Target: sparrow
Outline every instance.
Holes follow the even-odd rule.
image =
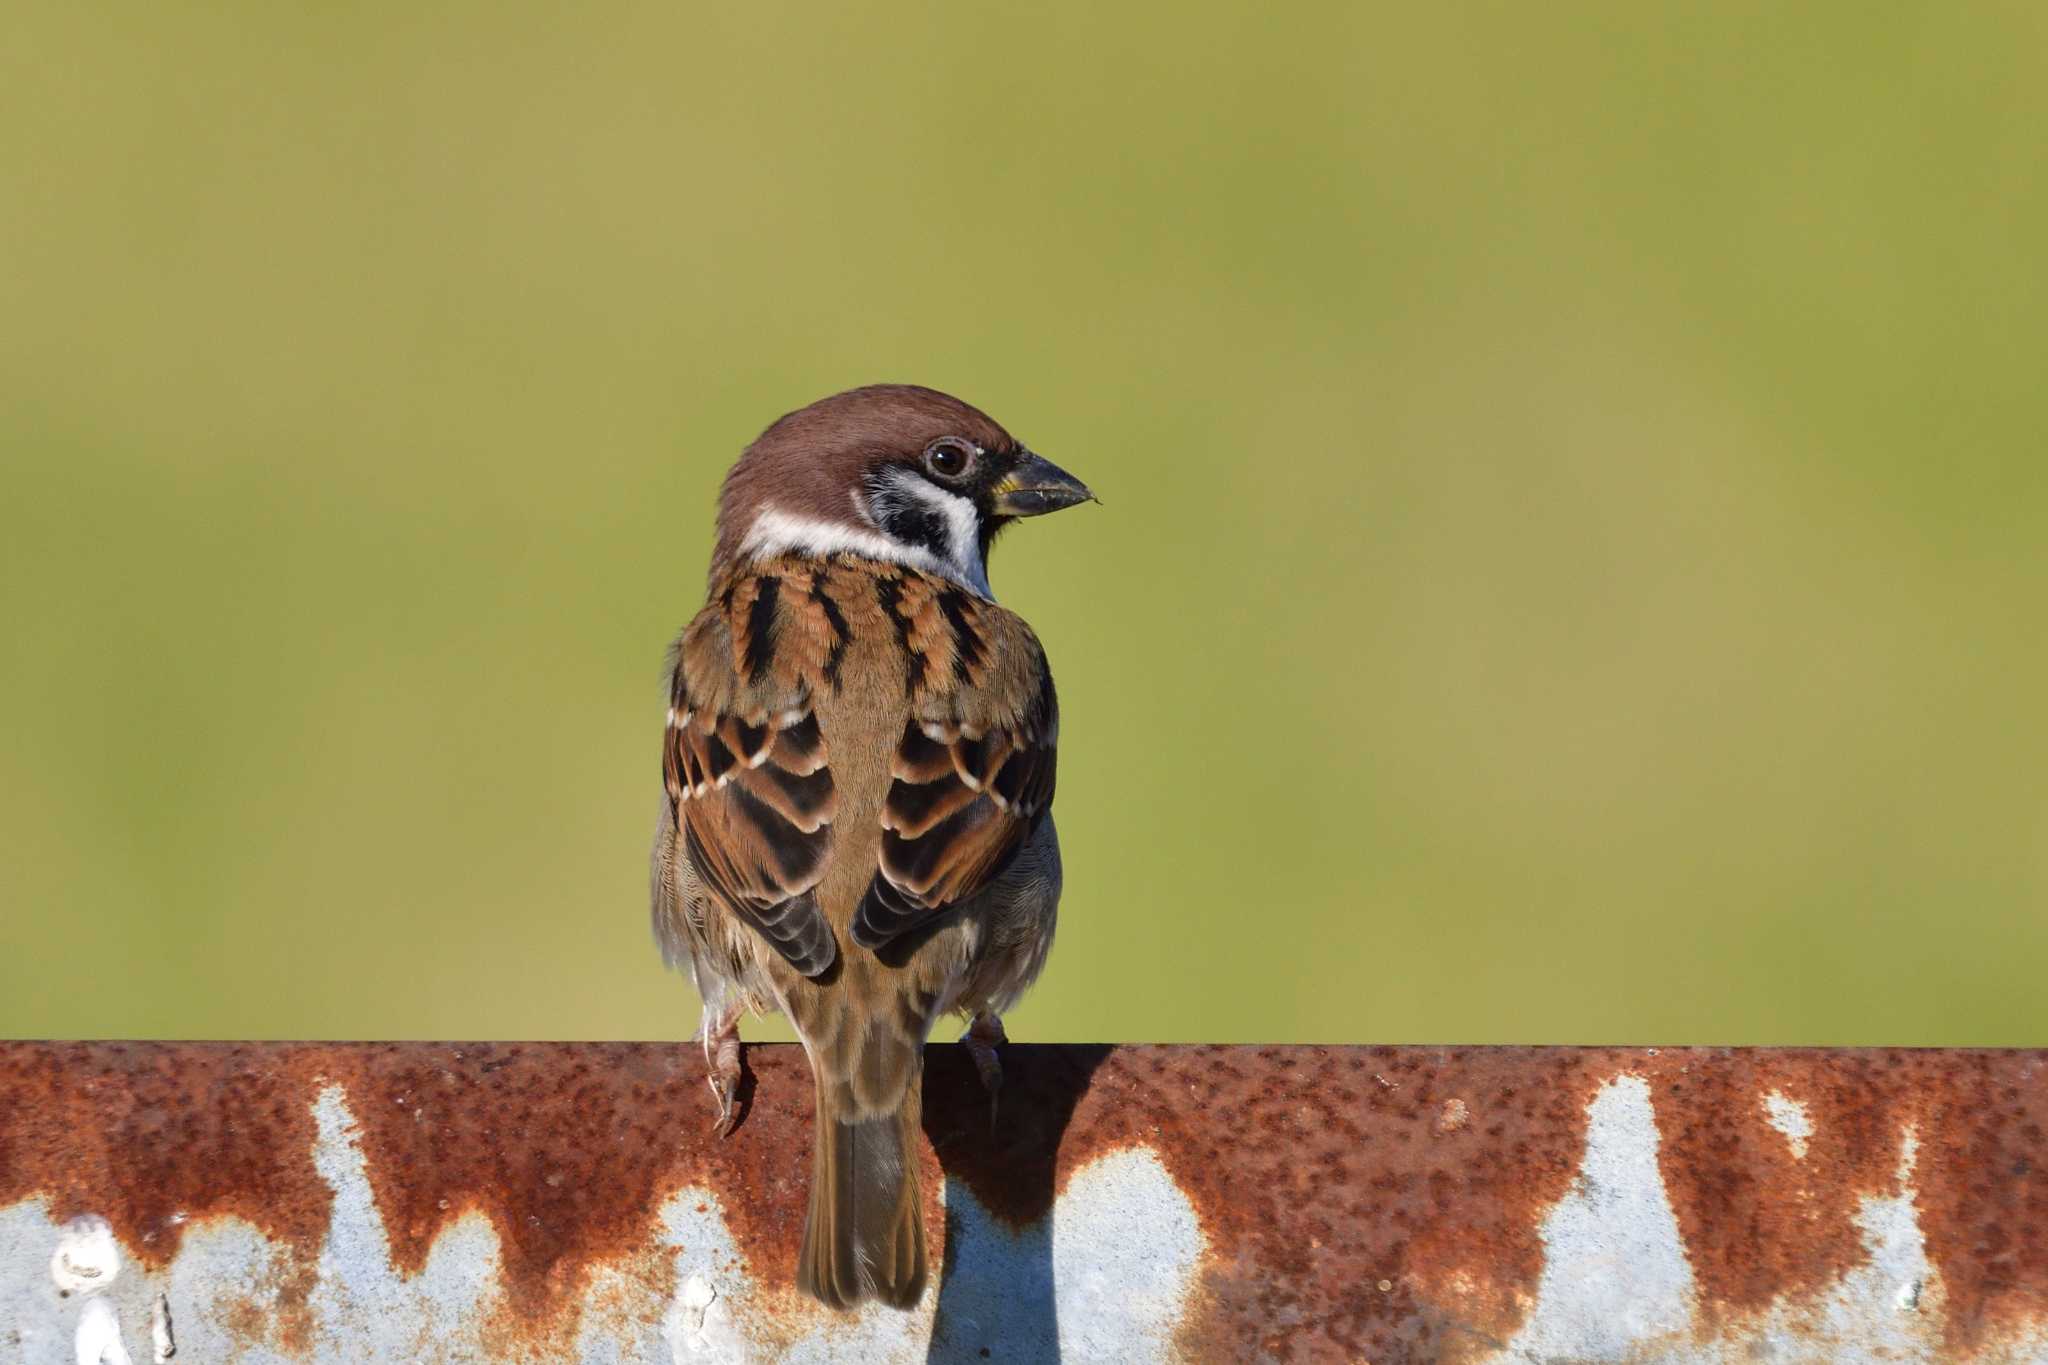
[[[970,1019],[964,1038],[993,1101],[1000,1085],[1001,1016],[1039,975],[1051,943],[1063,877],[1052,817],[1059,709],[1044,649],[1027,623],[993,599],[986,565],[993,540],[1013,522],[1093,500],[1092,492],[967,403],[928,388],[887,384],[843,392],[781,417],[748,446],[722,483],[706,602],[672,647],[662,765],[665,790],[653,853],[651,918],[668,964],[688,970],[704,1005],[699,1031],[723,1137],[733,1128],[742,1013],[779,1011],[793,1023],[814,1073],[815,1117],[812,1183],[796,1278],[800,1289],[838,1310],[872,1300],[907,1309],[920,1300],[929,1276],[917,1154],[924,1041],[941,1015]]]

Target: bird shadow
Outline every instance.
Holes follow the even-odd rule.
[[[923,1125],[945,1175],[945,1245],[938,1300],[927,1355],[928,1362],[1057,1361],[1059,1356],[1052,1214],[1059,1147],[1074,1111],[1100,1065],[1113,1049],[1108,1045],[1009,1045],[1000,1050],[1004,1081],[992,1124],[989,1099],[964,1046],[927,1046],[923,1094]]]

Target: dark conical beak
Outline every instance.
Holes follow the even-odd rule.
[[[1075,477],[1038,455],[1026,452],[1016,467],[995,486],[993,504],[997,514],[1014,517],[1036,516],[1097,499],[1089,489]]]

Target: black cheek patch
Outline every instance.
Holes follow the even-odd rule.
[[[876,509],[878,523],[885,533],[898,542],[923,548],[943,560],[950,550],[946,520],[939,510],[921,501],[892,498],[884,502]]]

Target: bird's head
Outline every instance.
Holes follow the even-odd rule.
[[[988,597],[987,554],[997,533],[1016,519],[1051,512],[1094,498],[1082,482],[1029,450],[978,409],[943,393],[915,386],[881,385],[855,389],[819,401],[780,418],[750,445],[725,479],[720,501],[713,578],[745,560],[789,553],[824,555],[844,551],[907,565],[951,579]]]

